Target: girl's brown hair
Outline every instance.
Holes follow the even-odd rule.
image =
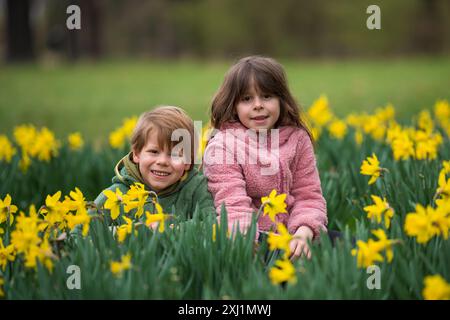
[[[271,58],[258,56],[250,56],[241,59],[234,65],[230,69],[227,73],[221,86],[213,98],[211,110],[211,123],[214,128],[219,129],[226,122],[234,122],[239,121],[235,108],[240,99],[249,91],[249,87],[254,83],[258,91],[278,97],[280,104],[280,115],[278,120],[275,124],[275,128],[282,126],[292,126],[304,128],[311,138],[311,133],[303,119],[300,116],[301,108],[289,91],[286,76],[283,67],[278,62]]]
[[[190,161],[191,169],[194,163],[194,157],[196,153],[194,149],[195,131],[192,119],[187,115],[183,109],[172,106],[160,106],[152,110],[145,112],[140,116],[132,134],[131,142],[132,152],[140,152],[147,142],[149,134],[156,134],[157,136],[159,148],[163,150],[166,148],[170,150],[181,141],[172,141],[172,133],[177,129],[185,129],[189,132],[190,136],[191,153],[188,158]]]

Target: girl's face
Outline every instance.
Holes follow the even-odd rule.
[[[260,129],[272,129],[280,116],[280,103],[278,97],[257,91],[254,85],[251,85],[249,91],[244,94],[236,105],[236,109],[239,120],[246,127],[257,131]]]
[[[150,135],[146,143],[140,152],[133,152],[133,161],[138,164],[139,170],[147,185],[151,186],[155,191],[160,191],[166,188],[180,180],[186,170],[188,170],[190,166],[189,164],[184,164],[183,157],[180,155],[171,155],[169,151],[165,149],[163,151],[158,145],[157,135]]]

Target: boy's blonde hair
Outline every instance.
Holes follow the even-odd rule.
[[[190,146],[191,152],[188,158],[190,160],[191,170],[194,163],[195,149],[194,151],[195,131],[193,121],[186,113],[183,109],[173,106],[159,106],[152,110],[143,113],[139,118],[133,132],[131,140],[131,147],[133,152],[140,152],[147,142],[150,133],[157,135],[158,145],[163,151],[166,147],[169,151],[176,145],[182,141],[182,137],[179,141],[172,141],[172,133],[177,129],[185,129],[189,132],[190,140]]]

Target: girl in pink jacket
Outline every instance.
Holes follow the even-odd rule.
[[[320,231],[326,231],[327,217],[325,200],[323,196],[313,148],[311,135],[300,114],[300,108],[289,91],[283,67],[273,59],[256,56],[242,58],[227,73],[223,83],[213,99],[211,113],[211,123],[215,130],[215,134],[208,142],[203,158],[204,173],[208,180],[208,189],[212,193],[216,209],[219,216],[222,204],[227,208],[228,226],[232,232],[238,225],[241,232],[245,233],[250,226],[253,217],[261,205],[261,197],[268,196],[274,188],[278,194],[286,194],[287,213],[276,215],[277,223],[283,223],[294,237],[290,244],[291,253],[294,258],[304,255],[310,258],[310,251],[306,242],[319,236]],[[276,229],[275,225],[267,215],[261,215],[258,221],[257,239],[260,231],[267,231]]]

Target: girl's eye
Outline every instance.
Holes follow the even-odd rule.
[[[251,97],[249,96],[244,96],[242,99],[242,100],[247,102],[251,100]]]
[[[264,96],[263,94],[263,98],[267,100],[271,98],[272,96],[269,94],[265,94]]]
[[[157,154],[158,152],[158,151],[154,149],[151,149],[147,151],[152,154]]]

